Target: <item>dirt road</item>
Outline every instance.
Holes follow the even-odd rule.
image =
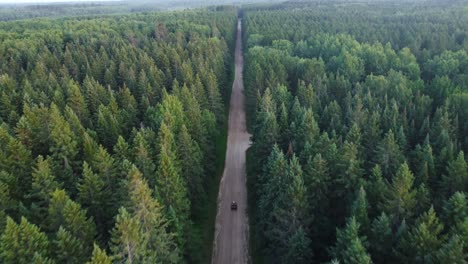
[[[247,133],[244,106],[243,81],[242,77],[243,67],[243,58],[241,44],[242,31],[240,19],[238,23],[235,56],[235,77],[232,89],[230,106],[227,149],[224,172],[220,184],[218,199],[218,208],[212,260],[212,264],[223,264],[248,263],[248,228],[247,205],[246,174],[246,151],[250,144],[250,135]],[[234,199],[238,204],[238,211],[231,211],[230,206]]]

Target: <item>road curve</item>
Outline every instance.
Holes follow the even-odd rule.
[[[229,114],[228,137],[226,157],[224,170],[220,185],[218,199],[218,208],[216,222],[212,261],[213,264],[226,264],[247,263],[249,258],[248,255],[248,239],[249,231],[247,211],[246,166],[246,151],[249,147],[250,143],[250,136],[247,132],[244,106],[243,81],[243,72],[242,37],[242,29],[241,20],[238,19],[237,34],[235,56],[235,77],[232,89]],[[238,204],[238,211],[231,211],[230,206],[232,201],[236,201]]]

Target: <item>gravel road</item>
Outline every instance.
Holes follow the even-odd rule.
[[[243,82],[243,59],[241,43],[242,33],[242,27],[239,19],[238,23],[235,56],[235,77],[232,89],[230,106],[227,149],[224,172],[220,184],[218,199],[218,210],[216,220],[215,235],[213,249],[212,264],[248,263],[248,238],[249,232],[247,210],[246,167],[246,151],[249,147],[250,143],[250,136],[247,132],[246,125],[244,105]],[[237,211],[231,211],[230,206],[232,201],[236,201],[238,205]]]

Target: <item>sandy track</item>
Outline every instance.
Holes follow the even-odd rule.
[[[240,19],[238,23],[235,56],[235,77],[232,89],[230,106],[227,149],[224,172],[220,184],[218,199],[218,210],[216,220],[215,235],[213,249],[212,264],[248,263],[248,228],[247,205],[246,174],[246,151],[250,144],[250,135],[247,133],[245,116],[242,71],[243,73],[243,58],[241,46],[242,31]],[[238,211],[231,211],[230,204],[235,200],[238,204]]]

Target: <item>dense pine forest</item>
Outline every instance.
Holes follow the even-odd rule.
[[[223,144],[222,136],[226,121],[224,101],[229,92],[235,31],[237,23],[237,11],[231,7],[218,7],[208,10],[194,10],[175,12],[110,16],[99,18],[74,18],[21,20],[0,23],[0,235],[0,263],[158,263],[209,262],[203,243],[210,240],[206,218],[209,186],[216,185],[218,154]]]
[[[210,263],[231,263],[244,248],[251,263],[295,263],[364,264],[377,263],[466,264],[468,260],[468,6],[465,1],[410,0],[318,1],[238,0],[239,7],[227,6],[230,0],[202,0],[142,1],[24,5],[0,5],[0,263],[13,264]],[[240,157],[224,158],[229,140],[228,109],[233,82],[245,102],[248,130],[252,134],[250,148],[230,155],[247,155],[247,168]],[[221,177],[242,186],[225,186],[230,198],[245,202],[244,178],[223,171],[225,163],[247,175],[248,204],[216,200]],[[227,259],[212,259],[213,242],[219,229],[225,230],[221,248]],[[236,35],[238,27],[242,41],[235,64]],[[223,217],[215,221],[217,210],[226,203]],[[242,225],[249,227],[246,234],[235,234]],[[247,147],[248,137],[243,118],[241,123]],[[249,214],[238,221],[240,210]]]
[[[253,134],[253,143],[248,156],[251,234],[251,254],[256,263],[468,263],[468,171],[466,154],[468,150],[468,11],[466,4],[449,4],[442,2],[374,2],[362,3],[293,1],[278,5],[252,5],[244,9],[246,66],[245,73],[250,128]]]

